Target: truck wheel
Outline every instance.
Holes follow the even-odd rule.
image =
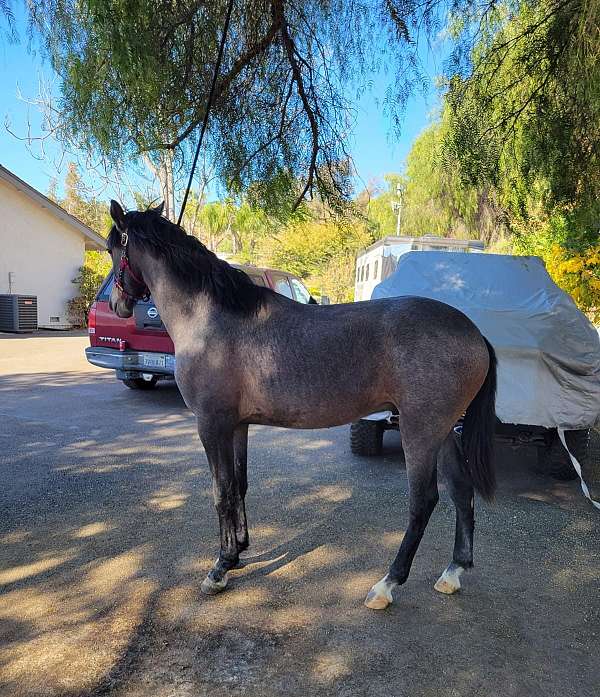
[[[351,424],[350,433],[350,445],[352,453],[363,456],[373,456],[380,455],[382,451],[383,436],[384,428],[382,423],[377,421],[360,420]]]
[[[567,481],[577,479],[578,476],[560,439],[557,432],[553,432],[550,444],[545,450],[541,450],[539,454],[543,461],[539,463],[538,469],[548,474],[556,480]],[[566,431],[565,438],[570,450],[581,465],[583,472],[586,470],[590,454],[590,429],[585,429]]]
[[[150,390],[154,388],[158,382],[158,378],[155,376],[149,381],[147,381],[142,378],[125,379],[122,381],[128,388],[138,390]]]

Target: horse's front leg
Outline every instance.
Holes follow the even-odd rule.
[[[207,594],[215,594],[225,589],[228,581],[227,571],[237,566],[239,559],[239,547],[237,538],[238,514],[240,499],[234,464],[234,427],[214,419],[210,420],[198,419],[199,435],[205,450],[211,471],[214,503],[218,514],[220,527],[220,555],[201,586],[201,590]]]
[[[242,424],[236,427],[234,434],[234,471],[239,495],[237,506],[237,521],[236,534],[238,545],[238,551],[241,552],[247,549],[249,545],[249,539],[245,505],[245,497],[247,490],[247,458],[248,428],[248,424]]]

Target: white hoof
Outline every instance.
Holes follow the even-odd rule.
[[[443,573],[434,586],[435,590],[441,593],[450,595],[455,593],[460,590],[461,586],[460,579],[460,575],[463,569],[461,567],[450,565]]]
[[[204,594],[209,595],[215,595],[221,592],[226,588],[228,581],[228,576],[226,573],[221,581],[213,581],[208,575],[204,580],[201,585],[201,590]]]
[[[371,588],[364,602],[364,604],[367,608],[375,610],[382,610],[388,607],[393,601],[391,590],[393,586],[387,580],[387,576]]]

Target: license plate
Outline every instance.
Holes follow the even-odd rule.
[[[163,355],[154,356],[150,355],[143,355],[143,364],[145,367],[164,368],[166,367],[166,357]]]

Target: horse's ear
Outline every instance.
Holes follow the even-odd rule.
[[[152,210],[158,214],[158,215],[162,215],[163,214],[164,206],[164,201],[157,206]]]
[[[120,231],[124,231],[126,227],[125,220],[125,214],[120,204],[116,200],[111,200],[110,205],[110,215],[116,226]]]

